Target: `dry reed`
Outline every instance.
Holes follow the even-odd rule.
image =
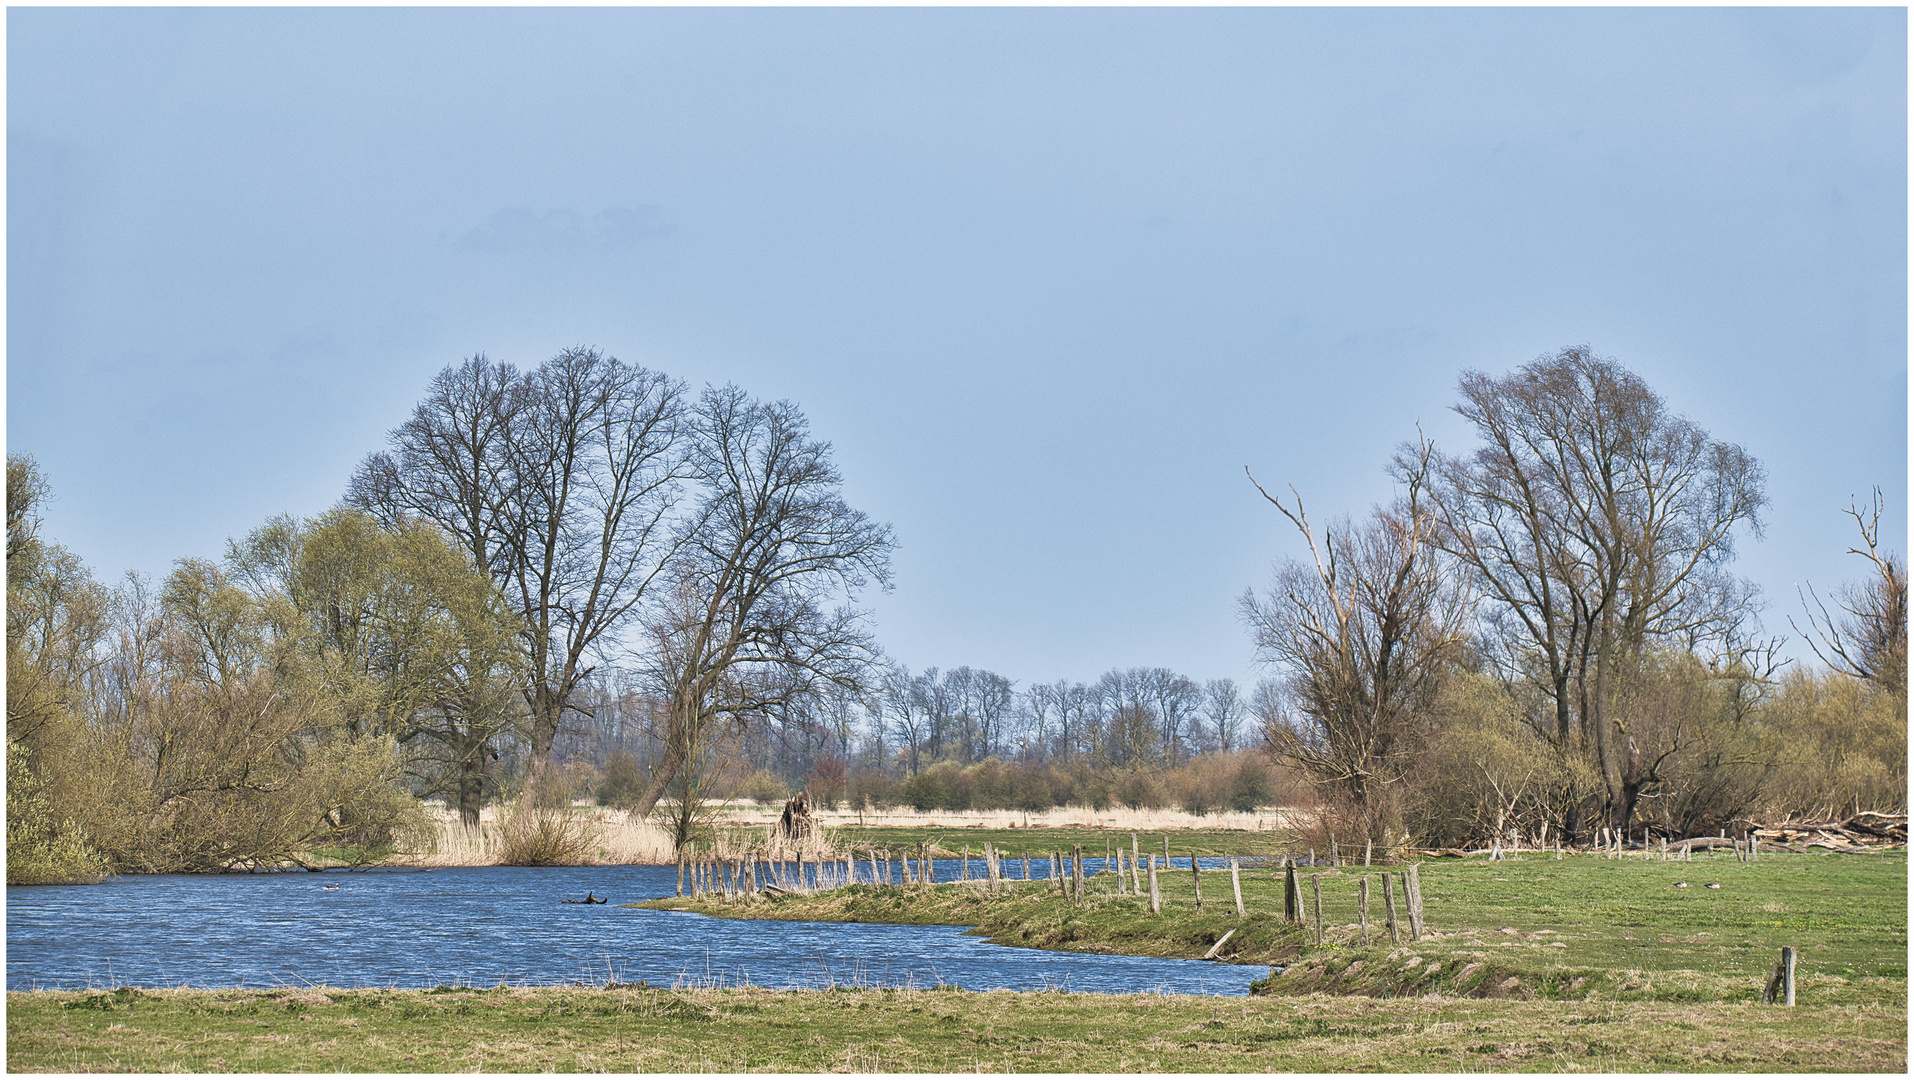
[[[572,865],[669,865],[676,861],[668,831],[650,822],[632,819],[627,812],[588,806],[573,806],[569,812],[580,831],[591,833],[590,842],[572,851]],[[395,858],[395,862],[423,866],[468,866],[499,865],[507,860],[511,812],[501,815],[497,806],[483,808],[477,829],[466,828],[455,812],[434,804],[425,805],[432,828],[424,851]]]

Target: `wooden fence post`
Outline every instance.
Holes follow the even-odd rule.
[[[1314,903],[1315,943],[1319,946],[1323,944],[1323,921],[1321,883],[1321,874],[1311,874]]]
[[[1141,894],[1142,885],[1138,863],[1140,855],[1140,848],[1137,834],[1132,832],[1131,836],[1132,844],[1130,859],[1130,868],[1132,876],[1133,893]]]
[[[1336,867],[1340,865],[1339,860],[1339,850],[1338,843],[1333,833],[1330,834],[1331,856],[1331,866]]]
[[[1023,878],[1025,882],[1032,881],[1030,856],[1027,850],[1022,855]]]
[[[1360,944],[1366,948],[1368,931],[1367,923],[1369,899],[1369,876],[1365,874],[1359,879],[1357,893],[1360,936]]]
[[[1372,865],[1373,838],[1365,841],[1365,849],[1363,866],[1367,867]]]
[[[1392,942],[1399,945],[1401,941],[1400,933],[1391,881],[1392,875],[1386,871],[1382,875],[1382,882],[1386,920]]]
[[[1229,865],[1235,902],[1236,912],[1239,918],[1245,917],[1245,910],[1242,895],[1238,864],[1236,858],[1232,856],[1229,860]]]
[[[1411,941],[1419,940],[1423,930],[1423,915],[1422,900],[1419,883],[1419,866],[1415,863],[1410,863],[1404,881],[1404,897],[1408,907],[1408,912],[1411,928]]]
[[[1762,1004],[1783,1004],[1792,1008],[1795,1004],[1796,950],[1794,946],[1784,946],[1782,952],[1781,959],[1775,966],[1763,991]]]
[[[1299,898],[1299,888],[1293,859],[1284,858],[1284,893],[1285,921],[1292,923],[1301,923],[1301,916]]]
[[[1201,910],[1202,906],[1202,899],[1200,885],[1200,871],[1196,854],[1192,851],[1191,860],[1196,909]]]
[[[1150,909],[1152,916],[1160,915],[1161,901],[1156,861],[1156,857],[1152,855],[1149,860]]]
[[[1082,849],[1082,845],[1078,844],[1074,846],[1073,859],[1073,875],[1075,891],[1074,901],[1081,903],[1084,898],[1084,873]]]

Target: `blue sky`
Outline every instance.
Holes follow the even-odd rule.
[[[1570,343],[1617,357],[1716,437],[1745,444],[1769,469],[1770,527],[1737,564],[1768,593],[1770,628],[1786,632],[1797,581],[1828,587],[1860,573],[1843,507],[1878,483],[1890,493],[1889,545],[1905,551],[1907,432],[1907,32],[1904,9],[714,10],[12,8],[7,12],[7,449],[36,454],[57,489],[47,528],[108,578],[209,554],[276,512],[319,513],[443,366],[477,350],[527,366],[579,342],[685,377],[797,401],[836,449],[852,502],[897,528],[897,589],[870,599],[890,652],[915,667],[972,664],[1027,682],[1157,663],[1200,677],[1257,675],[1235,598],[1298,546],[1242,474],[1300,489],[1314,513],[1359,512],[1390,493],[1382,465],[1418,424],[1447,448],[1468,444],[1450,405],[1461,369],[1501,372]]]

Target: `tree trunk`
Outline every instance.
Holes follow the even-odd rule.
[[[1626,828],[1626,811],[1619,754],[1608,708],[1613,657],[1612,615],[1605,608],[1601,616],[1595,661],[1596,667],[1595,687],[1588,705],[1588,715],[1584,720],[1593,728],[1598,760],[1606,791],[1607,824],[1619,831]]]
[[[480,824],[480,813],[483,802],[483,780],[485,747],[482,740],[474,740],[468,736],[462,741],[456,786],[457,804],[462,825],[469,830],[476,830]]]

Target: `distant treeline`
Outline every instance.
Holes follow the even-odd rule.
[[[584,797],[665,823],[681,843],[708,833],[711,810],[731,798],[779,799],[802,787],[820,801],[872,808],[1180,807],[1195,812],[1278,804],[1309,809],[1322,832],[1392,844],[1592,836],[1600,828],[1706,833],[1754,818],[1906,808],[1906,580],[1899,558],[1880,549],[1881,499],[1850,507],[1867,576],[1827,596],[1803,592],[1798,629],[1822,665],[1781,664],[1754,587],[1731,573],[1735,540],[1759,528],[1765,497],[1760,463],[1673,413],[1626,368],[1576,347],[1499,377],[1465,373],[1457,410],[1476,427],[1477,445],[1454,455],[1421,440],[1396,455],[1397,500],[1356,519],[1313,522],[1299,496],[1264,493],[1303,557],[1285,560],[1239,611],[1271,676],[1250,687],[1148,667],[1029,685],[971,666],[914,672],[885,658],[854,600],[860,588],[889,585],[890,530],[844,503],[829,452],[792,404],[758,402],[732,386],[692,394],[679,382],[588,349],[570,349],[528,372],[478,356],[442,371],[412,415],[355,473],[338,508],[308,520],[278,517],[232,543],[221,560],[181,559],[165,580],[100,584],[77,556],[40,534],[49,485],[31,456],[8,456],[8,881],[84,881],[114,871],[243,869],[320,860],[371,860],[424,842],[422,799],[441,799],[473,826],[487,803],[558,807]]]

